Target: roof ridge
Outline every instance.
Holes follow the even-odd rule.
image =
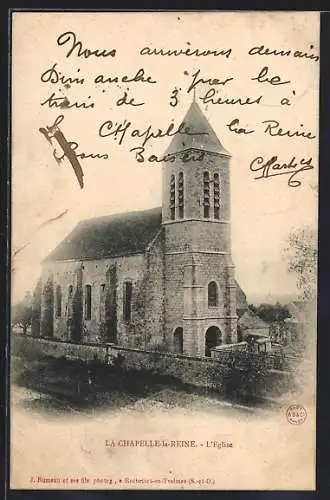
[[[140,214],[142,215],[152,211],[156,212],[156,210],[162,211],[162,207],[160,206],[142,210],[132,210],[128,212],[115,212],[111,214],[99,215],[100,216],[91,217],[87,219],[81,219],[78,223],[76,227],[80,224],[82,223],[103,219],[109,219],[113,217],[115,218],[116,216],[120,217],[121,216],[126,217],[131,215]]]

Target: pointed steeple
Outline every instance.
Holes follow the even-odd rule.
[[[181,151],[185,151],[191,148],[216,153],[227,156],[231,156],[229,152],[225,150],[213,129],[194,98],[182,122],[185,124],[185,129],[189,130],[190,134],[176,134],[173,138],[165,154],[173,153],[177,153]]]

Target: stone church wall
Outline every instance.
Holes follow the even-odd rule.
[[[165,251],[167,252],[184,251],[192,249],[196,251],[221,252],[228,252],[230,249],[230,224],[205,220],[188,220],[188,221],[168,223],[165,226],[166,235],[165,246]]]
[[[91,318],[90,320],[83,318],[83,342],[96,342],[100,341],[101,303],[102,284],[106,284],[106,276],[109,268],[115,266],[116,268],[116,302],[117,334],[117,342],[123,345],[132,346],[139,342],[143,332],[144,321],[143,312],[138,306],[140,300],[141,288],[143,284],[144,272],[144,258],[143,254],[136,255],[111,259],[88,261],[83,261],[83,288],[87,285],[92,285],[92,297]],[[123,303],[124,285],[125,281],[131,281],[133,286],[132,289],[132,313],[130,322],[125,322],[123,315]]]
[[[53,337],[58,340],[67,341],[74,340],[69,330],[67,314],[70,286],[73,286],[73,294],[79,293],[80,315],[80,337],[75,340],[83,343],[109,341],[104,333],[105,323],[105,315],[103,309],[105,300],[109,299],[108,295],[103,298],[104,288],[107,292],[109,285],[109,270],[114,267],[116,280],[115,289],[116,310],[111,312],[115,315],[116,330],[115,341],[120,345],[131,347],[144,348],[151,346],[164,346],[163,326],[164,289],[162,238],[158,238],[147,253],[110,259],[83,261],[54,262],[44,268],[41,286],[52,291],[52,309],[51,313],[45,309],[46,302],[41,293],[41,327],[40,336],[45,337]],[[132,282],[131,320],[125,321],[123,312],[124,290],[125,280]],[[91,317],[87,320],[85,312],[85,285],[91,285]],[[61,291],[61,309],[60,314],[56,314],[56,290],[58,286]],[[53,324],[53,329],[48,325],[47,321]]]
[[[146,261],[145,297],[144,303],[145,311],[145,327],[146,343],[145,348],[150,349],[161,347],[165,348],[166,344],[164,336],[164,265],[163,242],[163,231],[161,231],[147,252],[145,257]]]
[[[79,273],[81,269],[80,261],[76,262],[67,261],[62,263],[56,262],[46,265],[43,270],[41,286],[42,290],[41,295],[41,336],[45,337],[52,336],[57,339],[62,340],[70,340],[68,337],[68,331],[66,319],[66,308],[68,300],[69,288],[72,284],[75,294],[81,286],[79,282]],[[59,285],[61,292],[61,314],[57,316],[56,309],[56,290]],[[47,289],[51,289],[52,301],[52,309],[51,314],[47,311],[46,302],[46,297]],[[53,328],[50,328],[49,321],[44,321],[48,315],[53,324]]]
[[[187,259],[186,254],[179,254],[177,255],[165,255],[165,285],[166,289],[165,296],[165,329],[166,341],[171,351],[173,348],[173,338],[174,330],[179,327],[183,327],[184,297],[184,269]]]
[[[220,328],[223,343],[237,342],[236,299],[236,287],[230,260],[226,255],[199,253],[194,253],[196,264],[196,285],[202,286],[196,293],[197,301],[196,310],[191,310],[189,315],[197,314],[199,321],[197,340],[197,349],[196,354],[203,355],[205,348],[205,331],[212,326],[216,326]],[[183,326],[184,352],[191,351],[186,329],[187,325],[184,314],[184,267],[191,262],[191,253],[165,255],[165,270],[166,296],[165,300],[166,314],[165,321],[167,342],[171,347],[174,329]],[[218,307],[208,307],[208,284],[212,280],[218,284]]]

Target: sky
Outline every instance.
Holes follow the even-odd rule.
[[[192,92],[186,93],[196,71],[205,80],[234,78],[224,85],[213,85],[220,97],[263,98],[259,104],[247,105],[206,104],[201,99],[210,88],[208,82],[196,85],[196,99],[223,145],[232,155],[230,167],[232,239],[232,250],[237,279],[248,297],[272,297],[296,292],[295,278],[287,273],[287,265],[282,256],[288,234],[304,224],[317,225],[318,139],[318,92],[319,64],[312,58],[292,56],[295,51],[318,54],[319,20],[317,13],[241,13],[201,13],[88,13],[15,13],[13,21],[12,118],[12,300],[17,301],[33,288],[40,274],[42,260],[82,219],[119,212],[145,209],[161,205],[161,166],[153,163],[137,163],[130,148],[140,146],[139,139],[127,135],[121,144],[112,137],[99,137],[99,128],[107,119],[119,124],[129,120],[134,127],[144,131],[150,125],[152,130],[165,129],[172,123],[179,126],[192,100]],[[79,152],[108,154],[110,159],[81,159],[85,184],[81,190],[67,160],[57,163],[53,156],[53,149],[39,129],[53,124],[59,113],[65,116],[60,128],[68,140],[79,142]],[[280,164],[311,158],[315,168],[298,174],[301,186],[289,188],[287,175],[255,180],[256,174],[250,170],[251,160],[260,156],[266,161],[276,155]],[[231,49],[230,56],[141,56],[142,47],[173,49],[227,50]],[[71,41],[59,46],[57,39],[65,32],[74,33],[82,48],[116,50],[115,57],[77,56],[77,50],[67,57]],[[94,107],[87,109],[65,109],[41,105],[53,92],[56,97],[66,96],[71,101],[94,103]],[[316,138],[272,136],[264,132],[266,119],[278,121],[283,130],[311,132]],[[84,78],[84,84],[72,83],[69,89],[61,82],[42,81],[41,76],[56,63],[58,77]],[[162,156],[172,139],[165,137],[148,141],[145,154]],[[275,50],[291,51],[291,56],[249,55],[249,49],[260,45]],[[157,83],[120,82],[123,75],[133,76],[140,68]],[[253,80],[265,66],[269,77],[280,76],[282,85]],[[237,117],[242,127],[255,131],[248,135],[231,132],[227,125]],[[119,77],[118,83],[96,84],[95,77],[100,74]],[[125,92],[142,106],[116,105]],[[290,99],[290,105],[279,104],[284,97]],[[177,106],[171,96],[177,89]]]

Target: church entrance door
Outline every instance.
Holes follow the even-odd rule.
[[[182,327],[178,327],[174,332],[174,351],[177,353],[183,353],[183,329]]]
[[[221,344],[221,334],[220,329],[216,326],[212,326],[207,329],[205,336],[205,356],[210,358],[211,354],[211,349]]]

